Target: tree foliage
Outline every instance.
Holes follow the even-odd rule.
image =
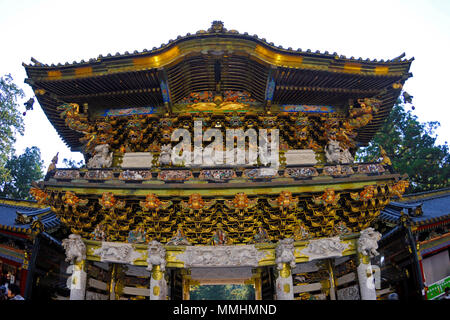
[[[37,181],[43,178],[43,171],[42,173],[43,163],[40,151],[38,147],[34,146],[25,150],[24,153],[18,156],[14,155],[7,161],[5,168],[10,172],[10,179],[7,181],[0,182],[0,196],[9,198],[20,199],[33,199],[29,193],[32,181]]]
[[[23,135],[24,129],[24,125],[22,115],[19,110],[18,99],[25,96],[23,91],[13,83],[13,80],[10,74],[0,77],[0,181],[7,181],[10,179],[9,172],[5,166],[6,163],[14,151],[13,146],[16,140],[15,135],[18,133]]]
[[[190,299],[193,300],[254,300],[255,298],[254,289],[252,285],[233,285],[210,285],[192,286],[190,293]]]
[[[366,162],[377,160],[380,154],[380,146],[385,150],[392,163],[393,172],[409,175],[410,185],[409,192],[417,192],[449,187],[450,185],[450,152],[446,141],[444,145],[436,145],[436,138],[435,131],[441,124],[436,121],[422,123],[418,121],[417,116],[413,115],[411,111],[405,111],[403,102],[398,101],[394,106],[390,114],[374,137],[370,144],[366,147],[358,150],[357,159]]]
[[[62,162],[65,168],[77,169],[85,167],[85,165],[84,160],[76,161],[72,159],[64,158]]]

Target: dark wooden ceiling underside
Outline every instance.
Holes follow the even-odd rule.
[[[376,97],[382,100],[381,109],[375,116],[372,122],[358,132],[358,141],[364,144],[368,143],[380,126],[383,120],[388,115],[400,92],[400,89],[392,89],[392,83],[403,83],[407,79],[402,76],[334,72],[325,70],[296,69],[279,67],[272,70],[270,65],[244,54],[225,54],[219,55],[199,52],[187,56],[173,64],[160,69],[140,70],[119,72],[97,76],[52,80],[41,78],[27,80],[34,89],[46,89],[46,95],[37,95],[38,100],[48,118],[60,135],[64,142],[74,150],[80,150],[81,144],[78,140],[82,135],[67,128],[55,107],[64,102],[72,102],[80,104],[88,103],[90,110],[109,108],[152,106],[156,107],[164,105],[159,82],[166,77],[170,91],[172,103],[176,103],[193,92],[204,91],[215,91],[217,77],[215,65],[220,62],[220,76],[221,90],[248,91],[255,100],[264,103],[269,73],[274,79],[276,84],[272,104],[308,104],[342,106],[348,105],[348,100],[369,97]]]

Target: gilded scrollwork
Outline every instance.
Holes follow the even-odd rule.
[[[340,193],[336,194],[334,190],[329,188],[324,190],[326,191],[320,196],[313,196],[313,202],[317,205],[325,205],[323,206],[332,205],[336,205],[338,202],[340,198]]]
[[[276,208],[280,208],[281,211],[295,209],[297,206],[299,201],[298,197],[294,197],[292,196],[292,192],[288,191],[282,191],[279,197],[274,200],[268,198],[268,202],[271,207]]]
[[[401,180],[391,186],[389,186],[389,192],[394,195],[400,197],[398,198],[402,198],[402,196],[406,189],[407,188],[409,187],[409,181],[405,180]]]
[[[38,204],[43,205],[45,205],[49,203],[50,198],[47,192],[39,188],[33,187],[31,187],[29,193],[34,197]]]
[[[357,232],[370,226],[384,206],[388,204],[390,199],[404,183],[399,182],[377,185],[369,185],[354,191],[336,191],[330,188],[308,195],[294,194],[287,190],[282,191],[277,195],[267,195],[249,196],[244,193],[239,193],[232,197],[209,197],[205,200],[202,195],[195,193],[187,197],[163,199],[152,193],[143,198],[138,199],[121,195],[120,197],[106,192],[100,197],[81,195],[71,190],[65,193],[43,190],[47,195],[48,203],[63,223],[69,227],[72,231],[85,237],[103,241],[119,241],[126,242],[132,232],[137,231],[141,227],[141,233],[145,233],[146,241],[157,241],[174,245],[189,244],[196,245],[214,242],[219,245],[222,231],[230,243],[239,244],[274,242],[286,238],[292,238],[297,241],[320,237],[329,237]]]
[[[70,191],[67,191],[63,197],[62,198],[63,202],[65,207],[71,207],[75,208],[79,206],[86,206],[88,202],[88,199],[81,199],[75,195],[76,194]]]
[[[146,196],[145,200],[141,200],[139,203],[143,211],[158,211],[162,208],[164,210],[168,208],[172,205],[172,201],[162,201],[153,193],[151,193]]]
[[[189,200],[186,202],[182,200],[180,203],[183,210],[188,210],[191,215],[194,211],[199,211],[201,214],[203,211],[203,209],[207,210],[211,208],[216,202],[215,200],[207,201],[203,200],[202,196],[198,193],[194,193],[189,196]]]
[[[110,209],[123,209],[125,206],[125,201],[121,200],[117,200],[111,192],[105,192],[107,193],[103,193],[101,198],[99,199],[99,203],[103,209],[107,210]]]

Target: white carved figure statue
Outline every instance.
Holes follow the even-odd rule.
[[[325,148],[325,153],[326,159],[328,163],[352,163],[354,159],[348,149],[345,149],[341,147],[338,141],[332,139],[331,138]]]
[[[109,152],[110,148],[109,144],[103,144],[96,146],[95,149],[94,156],[88,160],[87,167],[90,168],[106,168],[111,167],[113,159],[113,152]]]
[[[163,246],[162,244],[157,241],[154,240],[149,243],[148,248],[148,256],[147,261],[148,265],[147,270],[152,270],[154,265],[155,266],[159,265],[161,269],[161,271],[165,271],[166,261],[166,250]]]
[[[280,271],[282,268],[282,264],[285,263],[289,263],[292,269],[296,265],[295,261],[294,250],[294,239],[290,238],[288,238],[286,239],[279,240],[275,250],[277,267]]]
[[[69,235],[68,239],[64,239],[62,242],[62,246],[63,246],[66,252],[66,262],[70,262],[74,261],[79,262],[86,259],[86,248],[84,243],[82,240],[80,235],[74,234],[70,234],[72,235]]]
[[[365,255],[368,255],[369,257],[373,257],[379,254],[376,249],[378,248],[378,242],[381,238],[381,234],[373,229],[373,228],[370,227],[365,229],[360,232],[360,237],[358,240],[358,251]]]
[[[170,165],[171,161],[171,145],[169,144],[165,144],[167,145],[162,145],[161,148],[159,159],[159,164],[162,165]]]

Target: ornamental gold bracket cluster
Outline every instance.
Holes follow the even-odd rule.
[[[114,195],[108,192],[103,193],[101,197],[76,194],[71,191],[64,192],[36,189],[32,189],[37,201],[49,205],[63,223],[75,234],[80,234],[83,238],[99,240],[144,243],[155,240],[163,243],[180,241],[192,244],[239,244],[271,242],[286,238],[300,240],[341,235],[359,231],[369,226],[389,202],[391,197],[401,195],[408,183],[403,180],[391,183],[366,186],[358,191],[339,191],[329,188],[322,193],[292,195],[291,191],[283,191],[277,196],[262,195],[258,196],[249,196],[241,191],[232,198],[215,197],[207,199],[196,193],[191,194],[188,199],[178,198],[164,200],[151,193],[143,199]]]

